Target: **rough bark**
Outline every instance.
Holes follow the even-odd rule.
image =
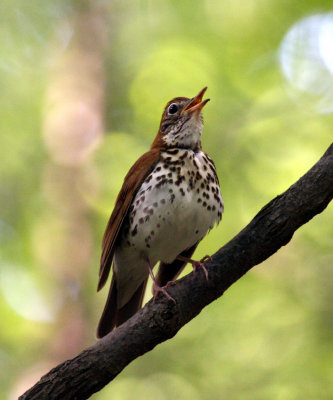
[[[128,321],[92,346],[82,352],[74,358],[59,365],[43,376],[37,384],[20,397],[20,400],[45,399],[86,399],[111,381],[133,360],[151,350],[158,344],[173,337],[183,326],[197,315],[207,305],[222,295],[227,289],[250,269],[263,261],[289,242],[297,229],[326,208],[333,196],[333,143],[321,159],[298,181],[285,192],[268,203],[241,232],[214,254],[211,260],[204,263],[210,276],[207,282],[203,271],[192,273],[181,279],[167,290],[176,301],[176,304],[160,295],[154,303],[150,301],[145,307]]]

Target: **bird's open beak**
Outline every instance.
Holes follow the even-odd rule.
[[[184,112],[191,113],[197,110],[200,111],[206,104],[211,99],[207,99],[203,101],[202,100],[204,94],[207,89],[207,87],[204,87],[198,94],[198,95],[193,98],[189,103],[182,111],[181,114],[186,113]]]

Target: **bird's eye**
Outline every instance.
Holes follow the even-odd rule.
[[[171,114],[175,114],[178,110],[178,108],[176,104],[174,103],[170,105],[168,109],[168,113]]]

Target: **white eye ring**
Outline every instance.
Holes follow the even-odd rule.
[[[169,106],[168,110],[168,114],[175,114],[178,110],[178,106],[174,103],[173,103]]]

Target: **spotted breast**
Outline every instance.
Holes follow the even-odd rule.
[[[214,163],[203,151],[197,151],[175,148],[162,152],[160,160],[142,184],[133,201],[128,216],[121,233],[121,240],[116,248],[114,257],[116,274],[126,289],[131,294],[147,274],[147,266],[144,262],[138,267],[138,260],[145,259],[153,266],[158,261],[170,263],[185,249],[189,248],[201,240],[214,225],[220,221],[223,210],[223,202]],[[117,268],[118,265],[135,265],[134,271],[124,273],[124,269]],[[129,300],[123,295],[119,295],[124,304]]]

